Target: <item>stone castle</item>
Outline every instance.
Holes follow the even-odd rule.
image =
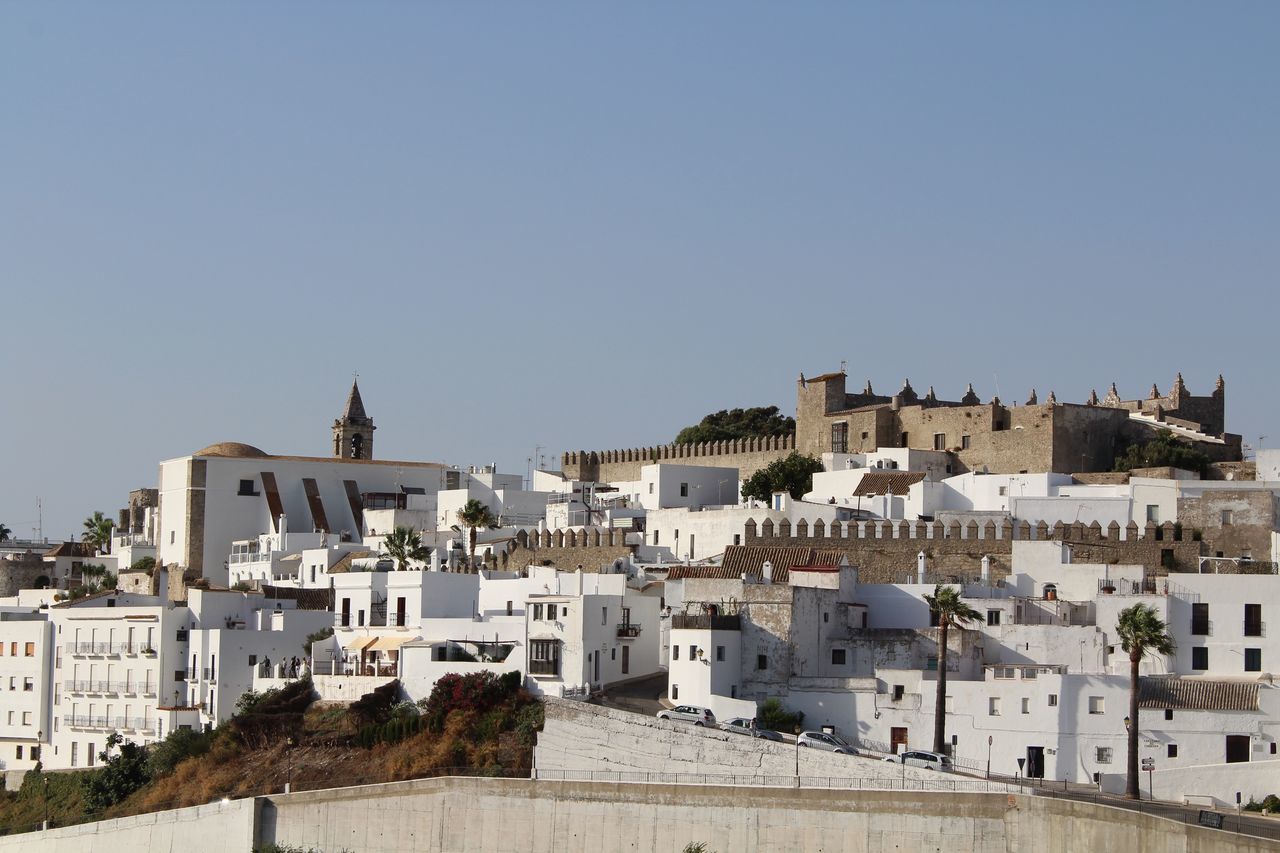
[[[1225,383],[1220,375],[1211,395],[1190,395],[1179,372],[1168,394],[1161,394],[1154,384],[1147,399],[1123,400],[1113,383],[1103,399],[1093,392],[1085,403],[1060,403],[1052,392],[1042,404],[1034,389],[1024,405],[1007,406],[997,397],[984,404],[970,385],[959,401],[941,401],[931,388],[921,397],[907,380],[893,396],[875,394],[869,381],[859,394],[846,391],[847,376],[843,371],[797,380],[796,427],[795,435],[602,451],[573,451],[562,455],[562,470],[570,478],[600,481],[638,480],[641,466],[655,462],[736,467],[744,478],[794,450],[817,457],[824,453],[859,453],[887,447],[946,452],[952,474],[978,470],[994,473],[1046,472],[1077,473],[1111,471],[1116,459],[1129,445],[1149,440],[1160,430],[1168,430],[1218,463],[1241,460],[1241,436],[1225,433]]]

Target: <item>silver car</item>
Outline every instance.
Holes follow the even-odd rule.
[[[841,754],[852,755],[856,754],[855,748],[838,736],[819,731],[804,731],[797,737],[797,747],[808,747],[830,751]]]
[[[718,724],[718,728],[727,731],[773,741],[781,741],[782,737],[778,732],[753,726],[751,719],[739,717]]]
[[[935,752],[919,750],[909,750],[897,755],[888,756],[882,760],[891,763],[899,763],[909,766],[948,771],[952,770],[952,763],[949,757]]]
[[[655,715],[660,719],[689,722],[697,726],[711,726],[715,724],[714,714],[708,709],[703,707],[690,705],[679,705],[673,708],[660,711]]]

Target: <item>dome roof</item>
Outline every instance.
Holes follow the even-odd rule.
[[[237,442],[218,442],[195,452],[193,456],[208,457],[234,457],[263,458],[269,455],[260,449],[249,445]]]

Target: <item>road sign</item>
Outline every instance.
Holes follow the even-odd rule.
[[[1144,771],[1154,771],[1155,768],[1154,759],[1150,758],[1143,758],[1141,761],[1141,769]]]

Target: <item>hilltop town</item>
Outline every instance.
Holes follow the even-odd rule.
[[[520,474],[438,461],[384,460],[375,453],[375,423],[355,383],[332,425],[329,456],[279,454],[230,439],[160,463],[155,479],[127,494],[127,506],[91,525],[82,542],[0,541],[0,765],[11,790],[29,773],[99,767],[109,738],[144,746],[226,725],[243,699],[309,681],[315,698],[340,705],[391,689],[398,701],[423,702],[445,676],[494,673],[547,702],[547,723],[534,756],[539,779],[607,771],[770,774],[804,776],[862,779],[1052,782],[1116,795],[1131,794],[1130,743],[1144,769],[1141,797],[1227,808],[1280,791],[1280,692],[1270,676],[1280,657],[1267,626],[1280,599],[1280,450],[1250,452],[1226,429],[1224,380],[1197,396],[1181,380],[1128,400],[1114,386],[1077,404],[1031,391],[1023,404],[981,398],[972,385],[954,402],[905,382],[893,394],[850,390],[844,370],[796,380],[794,424],[768,434],[564,454],[557,465]],[[1133,614],[1159,620],[1169,639],[1130,655]],[[684,752],[669,744],[699,728],[727,735]],[[650,745],[624,735],[639,725],[664,734]]]

